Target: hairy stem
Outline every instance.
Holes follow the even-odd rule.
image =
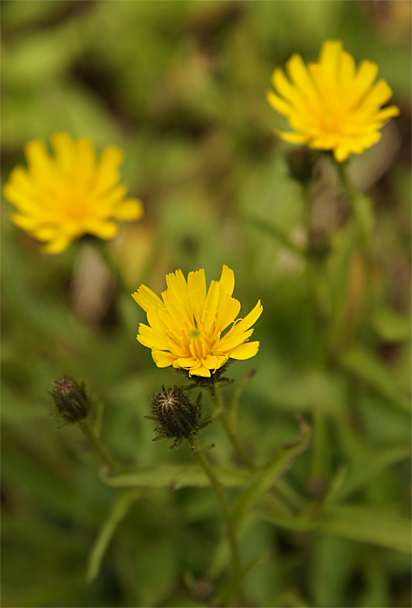
[[[86,421],[84,421],[79,424],[81,430],[94,450],[99,459],[101,463],[107,466],[111,469],[118,469],[119,466],[108,452],[101,442],[96,436]]]
[[[253,470],[257,468],[251,459],[250,459],[242,447],[230,424],[224,403],[218,387],[214,386],[211,391],[211,396],[219,411],[219,416],[224,430],[238,457],[247,467]]]
[[[201,467],[208,478],[218,500],[226,527],[227,535],[231,551],[232,559],[233,573],[235,577],[239,576],[241,568],[239,549],[237,540],[230,515],[230,508],[223,488],[217,478],[210,464],[195,441],[193,437],[189,437],[187,441]]]

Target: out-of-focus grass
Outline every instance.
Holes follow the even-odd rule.
[[[203,606],[201,581],[220,576],[219,558],[214,558],[220,527],[216,502],[209,489],[146,489],[119,525],[106,554],[100,575],[91,585],[83,582],[89,551],[120,490],[100,482],[95,461],[75,428],[59,428],[45,396],[54,379],[66,374],[85,380],[91,393],[105,398],[103,437],[119,461],[143,465],[189,462],[187,450],[168,451],[164,443],[151,444],[152,425],[144,420],[153,391],[178,380],[171,370],[156,369],[146,349],[134,340],[143,314],[129,295],[142,282],[162,291],[166,271],[206,269],[208,280],[219,277],[223,262],[236,271],[236,296],[246,311],[261,297],[265,310],[254,331],[262,346],[255,360],[234,364],[230,375],[240,380],[252,367],[259,370],[240,401],[239,436],[260,461],[296,436],[295,414],[302,413],[314,424],[315,445],[297,460],[287,477],[309,498],[326,488],[344,466],[349,472],[336,496],[338,509],[349,503],[378,515],[363,524],[357,511],[340,512],[340,529],[294,531],[265,519],[252,521],[240,540],[246,562],[267,550],[271,557],[252,574],[245,585],[245,601],[257,606],[410,606],[410,556],[395,549],[400,530],[386,528],[397,516],[408,518],[410,472],[405,459],[410,439],[409,399],[410,353],[409,293],[410,270],[410,2],[203,2],[84,2],[48,1],[16,2],[2,1],[3,181],[15,164],[23,161],[22,147],[28,140],[61,131],[93,137],[98,147],[116,143],[127,151],[123,174],[133,194],[142,198],[147,213],[143,222],[125,227],[109,250],[120,267],[125,287],[96,284],[96,260],[80,242],[57,257],[40,255],[38,245],[9,222],[10,207],[4,202],[2,218],[3,303],[2,392],[3,606]],[[341,304],[333,323],[320,323],[318,302],[323,301],[326,320],[331,305],[322,282],[304,258],[246,219],[252,216],[296,239],[306,216],[300,187],[288,177],[282,145],[270,132],[283,124],[264,101],[272,70],[296,51],[313,60],[325,38],[340,38],[358,62],[365,57],[380,64],[380,74],[391,86],[402,115],[387,127],[382,142],[351,163],[356,185],[368,191],[376,215],[372,248],[374,261],[372,314],[364,315],[364,267],[351,252],[345,204],[337,198],[333,172],[327,163],[314,195],[313,220],[321,231],[334,234],[330,276],[334,277],[332,301]],[[232,454],[216,424],[204,431],[205,441],[216,443],[216,459],[229,463]]]

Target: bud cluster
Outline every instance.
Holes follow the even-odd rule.
[[[187,438],[192,434],[197,432],[201,411],[200,405],[196,405],[192,404],[188,396],[182,387],[174,386],[166,390],[164,387],[161,393],[154,395],[152,403],[152,413],[160,425],[160,427],[154,430],[166,437],[173,437],[179,439]]]
[[[86,392],[85,386],[83,382],[77,383],[66,376],[62,379],[54,382],[54,389],[49,393],[53,400],[59,414],[68,422],[73,423],[80,422],[88,417],[92,407],[92,403]]]

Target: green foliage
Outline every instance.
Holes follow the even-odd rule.
[[[126,150],[122,176],[146,207],[144,220],[123,226],[118,241],[105,243],[106,260],[81,241],[59,256],[42,255],[37,243],[10,222],[11,207],[4,200],[2,219],[2,606],[201,606],[227,604],[249,606],[410,606],[410,141],[410,3],[250,1],[71,2],[67,0],[2,1],[3,184],[14,166],[23,163],[23,146],[32,138],[48,139],[56,130],[93,138],[99,150],[112,143]],[[204,390],[203,414],[213,421],[198,434],[206,456],[228,498],[231,520],[237,525],[242,568],[230,578],[230,548],[210,481],[185,444],[169,452],[167,442],[153,442],[153,423],[146,421],[152,396],[166,386],[185,382],[173,370],[156,368],[148,350],[134,340],[144,315],[129,295],[142,283],[161,293],[166,272],[205,269],[209,281],[219,278],[223,262],[236,271],[235,297],[242,301],[241,317],[260,297],[265,308],[253,334],[262,346],[253,361],[238,362],[225,373],[236,382],[219,389],[228,408],[228,422],[251,467],[240,461],[220,424],[222,417]],[[296,51],[313,61],[324,39],[340,38],[357,59],[376,60],[402,114],[385,129],[380,144],[349,162],[350,177],[361,194],[359,210],[363,246],[330,158],[320,159],[318,180],[305,190],[290,177],[283,153],[290,149],[271,133],[285,125],[264,100],[272,71]],[[50,416],[53,407],[47,396],[55,380],[67,375],[85,382],[94,406],[90,429],[121,467],[102,467],[79,429]],[[107,260],[119,270],[114,281],[108,269],[101,284],[98,279]],[[306,419],[296,444],[296,414]]]

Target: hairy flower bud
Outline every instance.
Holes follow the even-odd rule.
[[[315,167],[317,159],[317,155],[311,150],[303,147],[298,149],[288,151],[285,155],[288,167],[290,177],[298,181],[304,185],[311,181],[315,176]]]
[[[54,387],[50,394],[59,413],[67,422],[73,423],[80,422],[86,418],[91,410],[92,405],[91,401],[86,392],[84,382],[77,383],[66,376],[62,379],[54,382]]]
[[[201,410],[200,405],[193,405],[183,388],[178,386],[173,386],[166,390],[164,387],[161,393],[154,395],[152,406],[152,413],[159,423],[161,427],[154,430],[166,437],[173,437],[179,439],[187,438],[192,434],[198,432],[198,424],[200,417]]]

